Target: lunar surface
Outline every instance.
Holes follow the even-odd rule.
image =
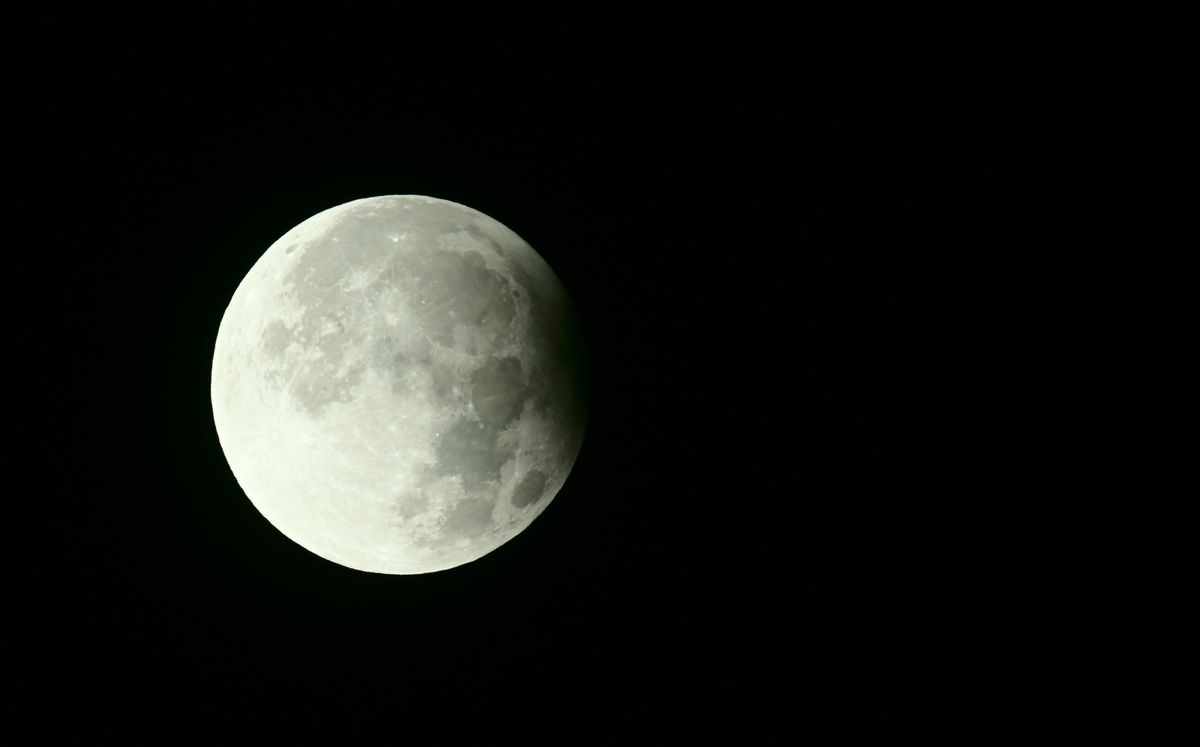
[[[414,574],[448,569],[479,558],[516,536],[546,508],[566,480],[582,444],[586,416],[580,341],[570,299],[550,267],[526,242],[498,222],[466,206],[423,196],[382,196],[354,201],[326,210],[301,223],[269,247],[239,285],[221,321],[213,360],[211,396],[217,435],[235,477],[257,509],[288,538],[321,557],[355,569],[388,574]]]

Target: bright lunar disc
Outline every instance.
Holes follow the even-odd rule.
[[[384,196],[354,201],[326,210],[301,223],[269,247],[238,286],[221,321],[213,360],[211,397],[218,438],[235,477],[257,509],[288,538],[321,557],[355,569],[388,574],[415,574],[447,569],[478,559],[518,534],[543,511],[563,485],[581,447],[586,419],[579,340],[574,313],[564,288],[545,261],[514,232],[477,211],[455,203],[422,196]]]

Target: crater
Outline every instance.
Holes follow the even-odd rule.
[[[438,460],[434,468],[437,473],[445,476],[456,475],[461,477],[464,489],[469,493],[479,489],[486,483],[499,481],[502,466],[513,455],[512,447],[498,443],[498,431],[489,425],[469,420],[458,420],[438,438],[435,448]]]
[[[273,320],[265,329],[261,338],[262,348],[271,358],[278,359],[282,357],[286,349],[293,340],[292,330],[283,322],[279,320]]]
[[[462,228],[466,233],[480,243],[486,245],[502,257],[507,257],[507,253],[503,246],[484,230],[479,226],[472,223],[468,223]]]
[[[335,224],[310,241],[308,247],[285,279],[286,284],[325,290],[334,288],[344,277],[349,268],[377,267],[394,252],[394,244],[386,237],[395,226],[386,219],[358,209],[350,209],[339,215]]]
[[[414,298],[419,299],[415,309],[423,319],[423,327],[432,340],[446,346],[454,346],[454,325],[464,324],[479,328],[494,344],[499,344],[511,337],[511,324],[515,314],[515,304],[509,292],[508,281],[498,273],[487,268],[481,254],[476,251],[459,252],[435,247],[427,247],[396,258],[397,277],[402,278]]]
[[[476,498],[467,498],[459,501],[447,511],[442,528],[442,542],[450,542],[462,538],[476,538],[483,534],[492,523],[493,501]]]
[[[471,400],[477,415],[486,423],[502,427],[519,415],[528,396],[528,392],[520,362],[515,357],[506,357],[490,361],[471,375]]]
[[[429,506],[429,501],[422,491],[418,490],[410,490],[399,493],[396,497],[396,512],[405,520],[410,520],[423,514]]]
[[[454,386],[457,379],[453,369],[445,364],[435,363],[429,369],[432,390],[436,401],[441,403],[452,402],[455,398]]]
[[[301,410],[312,416],[319,416],[333,402],[348,403],[356,397],[356,385],[361,381],[364,368],[361,364],[353,367],[342,376],[338,377],[333,366],[319,362],[297,376],[290,390],[291,398]]]
[[[286,387],[290,398],[301,411],[317,416],[332,402],[350,402],[354,397],[354,391],[363,374],[363,365],[346,361],[346,353],[349,347],[360,342],[362,334],[348,332],[338,317],[328,314],[319,314],[310,309],[305,311],[299,323],[291,327],[279,318],[268,323],[259,340],[266,359],[271,362],[266,373],[267,379],[281,389]]]
[[[522,479],[514,491],[511,501],[515,507],[522,508],[537,502],[542,498],[546,486],[547,476],[539,470],[530,470]]]

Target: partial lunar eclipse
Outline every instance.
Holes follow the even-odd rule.
[[[388,574],[416,574],[447,569],[478,559],[517,535],[544,510],[566,481],[582,444],[586,415],[580,342],[571,301],[550,267],[525,241],[496,221],[464,205],[422,196],[387,196],[357,200],[326,210],[299,224],[268,248],[238,286],[221,320],[213,358],[211,398],[218,438],[235,477],[257,509],[284,535],[317,555],[350,568]]]

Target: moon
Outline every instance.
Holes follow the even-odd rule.
[[[441,199],[408,195],[365,198],[330,208],[300,223],[269,247],[237,287],[220,322],[212,365],[211,400],[218,439],[235,478],[257,510],[286,537],[319,556],[352,569],[387,574],[417,574],[449,569],[480,558],[519,534],[545,509],[565,483],[581,448],[586,424],[585,372],[577,317],[565,289],[548,264],[517,234],[475,209]]]

